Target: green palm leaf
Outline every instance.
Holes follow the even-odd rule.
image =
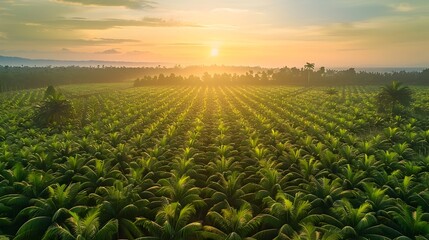
[[[41,239],[44,233],[52,223],[51,218],[44,216],[39,216],[41,217],[36,217],[29,220],[22,225],[17,231],[15,239],[18,240],[25,240],[29,239],[40,238]]]

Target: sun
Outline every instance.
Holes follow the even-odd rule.
[[[212,48],[210,54],[212,57],[217,57],[219,55],[219,51],[218,48]]]

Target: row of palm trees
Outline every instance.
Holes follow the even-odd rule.
[[[72,99],[78,119],[85,119],[86,124],[67,125],[62,128],[38,128],[30,123],[33,100],[43,98],[43,91],[18,92],[12,99],[2,103],[2,110],[10,103],[12,110],[1,116],[2,142],[0,151],[0,234],[17,239],[181,239],[424,239],[429,237],[428,226],[429,196],[427,192],[429,131],[420,124],[420,120],[409,117],[381,118],[378,123],[371,120],[378,109],[372,97],[377,93],[371,88],[340,88],[341,97],[334,98],[322,89],[235,87],[205,88],[201,87],[161,88],[156,87],[95,94],[89,97]],[[320,101],[335,103],[319,105]]]

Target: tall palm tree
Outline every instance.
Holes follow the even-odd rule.
[[[377,96],[377,101],[380,111],[384,111],[389,110],[392,115],[399,113],[400,107],[406,107],[410,105],[412,101],[412,92],[410,88],[397,81],[393,81],[391,85],[387,85],[382,87],[380,92]]]
[[[314,70],[315,64],[316,63],[311,63],[307,62],[304,66],[304,68],[307,72],[307,84],[309,87],[310,83],[310,73]]]
[[[44,96],[44,98],[48,98],[50,96],[57,94],[57,92],[55,88],[53,87],[55,86],[49,85],[45,91]]]
[[[46,99],[39,105],[37,105],[35,114],[34,118],[36,123],[42,126],[47,126],[51,125],[62,124],[69,121],[74,114],[74,109],[72,103],[68,100],[60,93],[55,93],[51,95],[48,95]]]

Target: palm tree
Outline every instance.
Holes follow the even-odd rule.
[[[158,212],[155,217],[155,221],[145,218],[137,218],[135,224],[142,227],[147,230],[150,236],[141,237],[136,240],[179,240],[196,239],[200,232],[202,228],[201,223],[197,222],[193,222],[189,223],[191,218],[196,212],[195,208],[191,203],[183,207],[177,202],[164,205]]]
[[[246,240],[255,239],[249,236],[255,232],[262,221],[261,215],[254,217],[250,204],[243,204],[238,210],[231,207],[225,208],[227,209],[222,209],[221,214],[214,211],[210,211],[206,216],[209,222],[213,224],[213,226],[208,225],[204,226],[204,232],[202,233],[206,238],[216,240]]]
[[[109,240],[113,239],[113,235],[118,231],[118,220],[116,219],[108,221],[105,225],[101,225],[99,219],[99,214],[100,210],[98,208],[94,208],[88,212],[86,216],[82,218],[78,214],[73,212],[69,212],[71,216],[67,219],[63,225],[55,224],[48,229],[44,235],[44,239],[55,239],[59,238],[65,240],[83,239],[84,240]]]
[[[56,94],[57,94],[57,92],[55,88],[51,85],[49,85],[45,91],[44,96],[44,98],[49,98],[47,97],[52,96]]]
[[[353,206],[347,199],[343,199],[335,204],[332,215],[324,214],[322,216],[323,220],[321,220],[327,224],[322,225],[322,229],[335,229],[340,230],[343,237],[343,239],[390,239],[401,235],[395,229],[379,223],[375,215],[371,210],[372,208],[370,203],[366,202],[355,208]]]
[[[302,226],[302,230],[298,233],[295,232],[292,237],[286,236],[281,236],[285,238],[281,238],[279,239],[294,240],[337,240],[341,239],[341,235],[340,232],[333,229],[324,231],[322,235],[314,225],[308,223],[300,225]]]
[[[140,230],[135,226],[134,221],[138,215],[150,211],[145,207],[148,205],[149,201],[145,199],[140,199],[139,195],[133,191],[134,186],[130,185],[124,186],[124,182],[120,181],[115,181],[114,186],[104,187],[99,187],[96,191],[96,193],[91,193],[89,196],[95,200],[100,206],[101,212],[101,219],[104,223],[111,219],[116,219],[118,222],[118,227],[117,238],[125,237],[128,239],[134,239],[141,236]]]
[[[86,165],[82,167],[83,174],[77,174],[73,176],[73,181],[80,182],[81,184],[81,188],[89,193],[93,193],[98,187],[107,186],[112,186],[116,180],[125,180],[125,176],[117,169],[115,167],[109,166],[111,165],[109,161],[105,161],[94,159],[87,162]]]
[[[395,228],[399,230],[403,234],[410,238],[402,238],[405,239],[429,239],[429,213],[423,212],[421,207],[417,207],[413,212],[407,204],[399,202],[395,210],[389,211],[390,215],[392,215],[394,220],[397,225]]]
[[[243,173],[233,172],[232,174],[226,177],[218,172],[218,177],[221,179],[217,182],[213,182],[209,183],[207,188],[203,188],[206,193],[207,191],[207,195],[210,195],[209,201],[212,206],[211,211],[217,211],[225,208],[228,206],[237,207],[241,206],[247,202],[241,198],[247,193],[243,187],[242,182],[244,175]]]
[[[412,92],[410,88],[397,81],[393,81],[391,85],[387,85],[382,87],[380,93],[376,96],[379,109],[382,112],[388,110],[392,115],[400,113],[401,107],[406,107],[410,105],[412,101]]]
[[[273,228],[259,232],[257,235],[271,236],[272,237],[276,236],[280,239],[286,236],[291,236],[295,232],[299,232],[302,228],[302,224],[313,223],[319,219],[316,215],[311,214],[312,204],[307,200],[305,200],[305,195],[300,192],[297,193],[293,196],[280,192],[279,192],[274,199],[270,197],[264,198],[264,202],[268,205],[268,214],[263,215],[263,221]]]
[[[188,176],[184,175],[180,177],[173,174],[170,178],[166,179],[162,179],[157,182],[161,185],[158,189],[157,193],[173,202],[178,202],[183,205],[192,204],[198,207],[202,207],[206,204],[204,202],[199,195],[201,190],[197,187],[195,187],[195,180]],[[157,186],[152,189],[157,189]]]
[[[310,71],[311,73],[314,69],[315,65],[315,63],[311,63],[307,62],[304,66],[304,68],[307,72],[308,73],[307,76],[307,84],[309,87],[310,83]]]
[[[324,177],[319,179],[312,177],[310,183],[303,186],[306,190],[307,198],[310,202],[313,208],[313,209],[317,210],[321,212],[325,212],[333,206],[333,203],[348,194],[348,191],[344,191],[344,190],[341,186],[342,181],[341,178],[336,178],[333,180]]]
[[[80,184],[72,184],[68,186],[56,184],[48,187],[50,195],[49,199],[33,199],[34,205],[21,210],[15,220],[19,220],[23,217],[28,217],[29,219],[19,229],[16,234],[15,239],[25,239],[36,238],[41,239],[45,235],[48,228],[57,224],[61,224],[70,216],[70,212],[78,212],[87,208],[83,206],[76,206],[76,203],[81,201],[84,197],[81,192],[79,192]]]
[[[283,176],[285,175],[281,172],[273,168],[268,167],[264,167],[266,168],[263,168],[258,171],[258,175],[260,175],[260,181],[258,185],[260,186],[260,190],[256,193],[256,199],[262,199],[268,196],[275,197],[278,192],[282,190],[282,189],[287,191],[294,190],[295,186],[292,184],[288,186],[287,184],[289,175]]]
[[[41,126],[45,127],[52,125],[60,125],[66,123],[71,119],[74,114],[74,109],[72,103],[68,100],[60,93],[55,93],[51,95],[48,95],[44,101],[39,105],[36,106],[36,111],[34,117],[35,122]]]

